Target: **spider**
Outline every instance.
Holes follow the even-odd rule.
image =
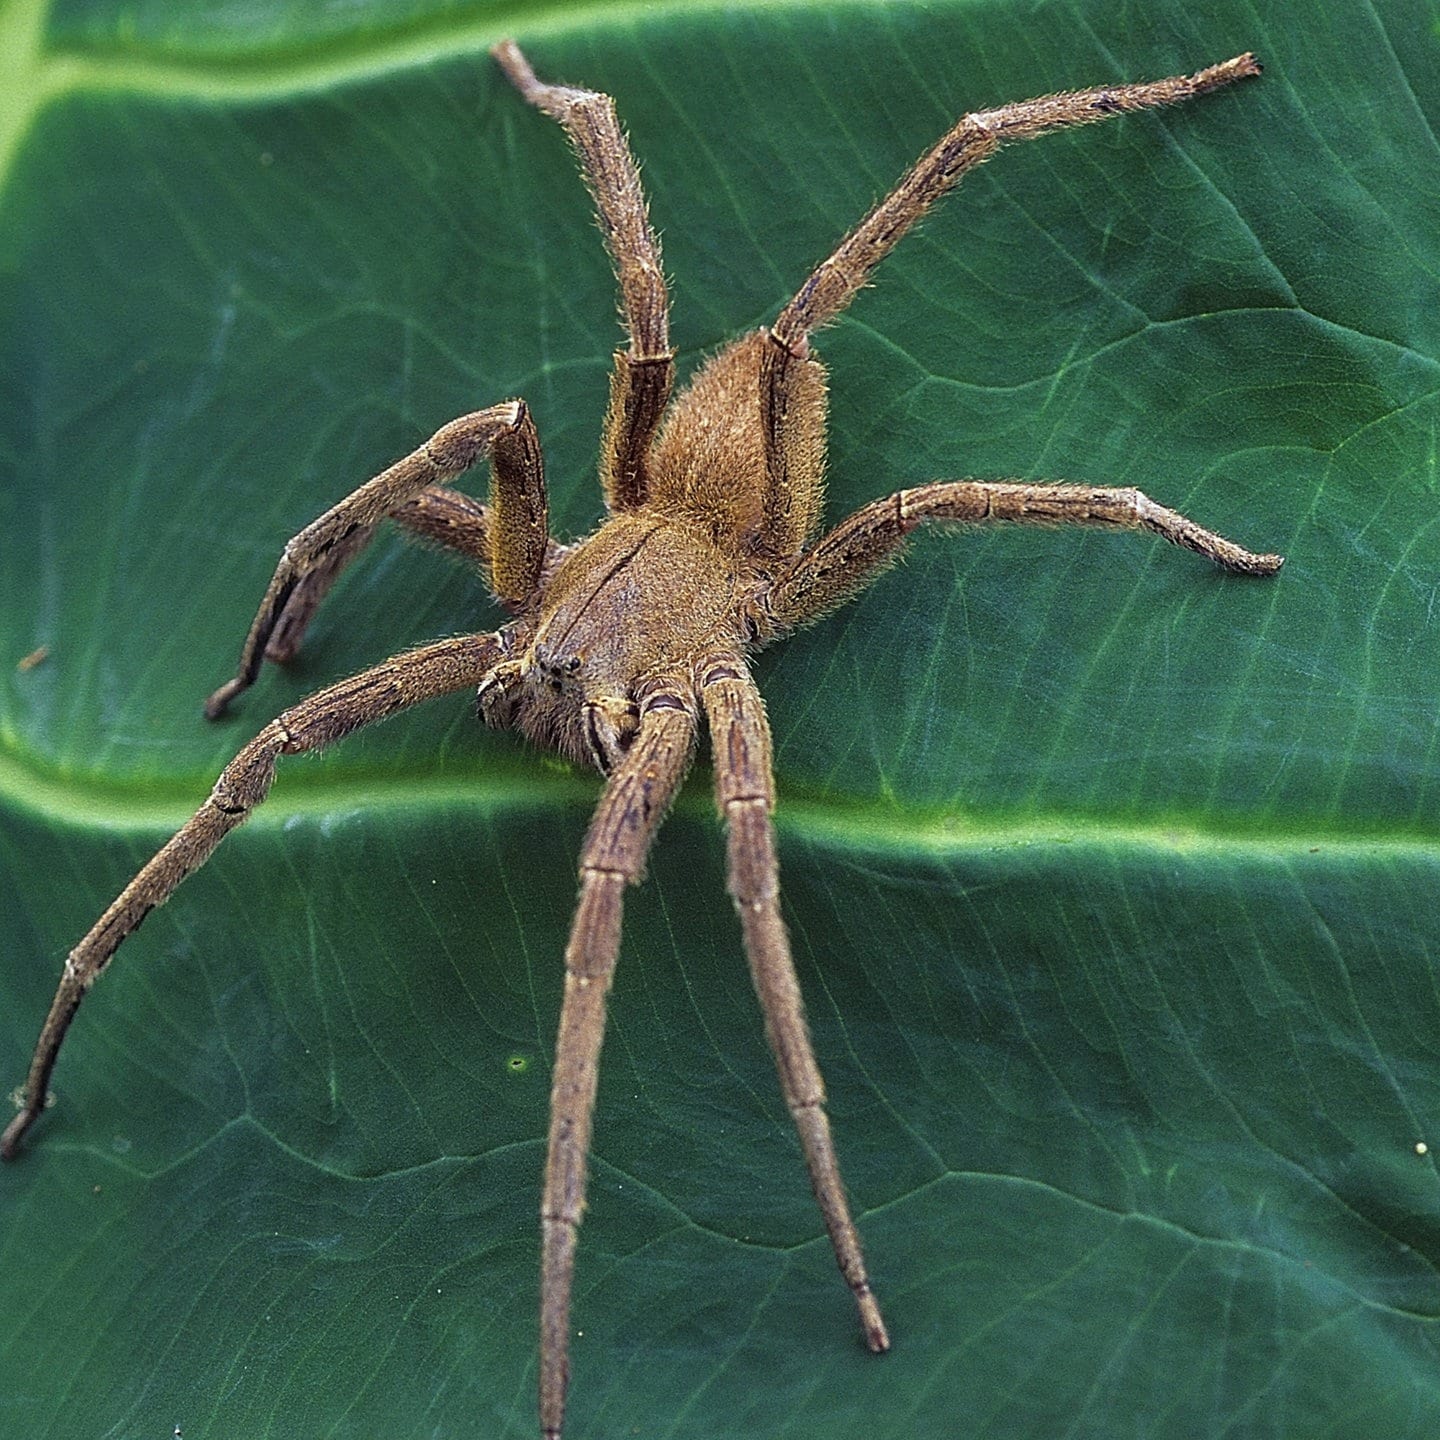
[[[702,719],[711,741],[716,799],[727,829],[729,885],[780,1079],[819,1208],[871,1352],[890,1345],[845,1196],[779,902],[770,731],[748,657],[853,598],[901,553],[911,532],[928,521],[1095,525],[1147,530],[1242,575],[1274,575],[1283,557],[1250,552],[1131,489],[965,480],[927,483],[866,505],[818,538],[826,425],[826,374],[809,337],[844,310],[879,262],[942,195],[1005,142],[1199,96],[1261,72],[1249,53],[1185,76],[1050,96],[963,116],[811,274],[771,326],[742,336],[708,360],[674,403],[666,284],[636,167],[609,96],[540,81],[512,40],[491,52],[522,98],[561,123],[576,149],[617,274],[628,347],[615,355],[598,465],[608,515],[593,535],[568,546],[549,537],[540,443],[528,409],[518,398],[460,417],[321,516],[287,544],[242,647],[236,672],[204,705],[213,720],[256,680],[264,662],[291,659],[325,594],[386,518],[481,565],[510,619],[497,630],[429,643],[323,689],[271,721],[235,756],[193,818],[147,863],[69,955],[0,1154],[10,1160],[44,1107],[55,1059],[81,1001],[123,940],[267,797],[279,757],[314,750],[420,702],[473,687],[482,719],[600,770],[605,784],[581,852],[579,895],[567,948],[541,1208],[540,1429],[547,1440],[561,1436],[567,1387],[569,1306],[608,991],[620,946],[623,891],[641,879],[649,845],[691,764]],[[482,455],[492,467],[488,506],[449,487]]]

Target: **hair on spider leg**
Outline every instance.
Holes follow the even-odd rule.
[[[542,1436],[560,1440],[567,1397],[571,1295],[608,992],[619,952],[624,890],[642,878],[651,842],[691,765],[702,729],[709,734],[715,799],[726,829],[728,883],[779,1078],[826,1231],[870,1351],[890,1348],[845,1192],[780,904],[771,734],[749,657],[854,597],[901,554],[915,529],[935,522],[1087,525],[1152,533],[1239,575],[1273,576],[1283,557],[1251,552],[1131,488],[962,479],[926,483],[872,502],[822,531],[827,373],[810,340],[844,309],[906,232],[966,174],[1004,143],[1203,96],[1261,71],[1248,52],[1186,76],[1044,96],[962,116],[813,271],[768,327],[741,336],[709,359],[676,398],[666,282],[637,169],[608,95],[541,81],[517,46],[507,39],[492,54],[522,98],[560,123],[575,147],[617,275],[626,345],[615,356],[597,466],[607,514],[593,534],[566,546],[550,537],[540,438],[524,401],[511,398],[457,419],[320,516],[286,544],[242,646],[234,676],[210,695],[205,712],[215,719],[256,681],[265,663],[293,656],[332,585],[386,520],[480,565],[510,619],[497,630],[428,643],[317,691],[263,728],[224,769],[208,799],[140,871],[70,953],[0,1151],[9,1160],[46,1107],[52,1070],[76,1010],[121,943],[268,795],[280,758],[316,749],[427,700],[471,689],[480,718],[599,771],[606,777],[579,859],[579,891],[567,944],[541,1202],[539,1413]],[[451,487],[482,454],[490,463],[489,500],[482,504]]]

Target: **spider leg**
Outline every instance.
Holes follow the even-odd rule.
[[[389,517],[404,529],[443,548],[453,550],[489,572],[489,521],[486,506],[461,493],[439,485],[427,488]],[[289,663],[299,651],[311,619],[343,571],[369,544],[379,527],[367,525],[336,544],[297,581],[265,647],[264,658],[279,664]]]
[[[487,506],[464,493],[443,485],[432,485],[387,517],[417,539],[464,557],[489,577],[491,569],[491,515]],[[346,566],[369,544],[378,527],[364,527],[345,541],[339,543],[297,583],[265,647],[265,660],[286,664],[298,653],[310,621]],[[552,539],[548,544],[543,571],[548,572],[567,550]]]
[[[530,598],[541,575],[547,551],[547,512],[540,444],[526,405],[515,399],[459,418],[442,427],[431,439],[331,508],[287,543],[243,645],[236,674],[206,700],[205,713],[214,720],[255,680],[275,633],[293,600],[296,616],[287,628],[291,650],[322,597],[346,563],[360,550],[380,520],[396,513],[429,488],[458,476],[488,450],[492,468],[491,503],[487,510],[492,588],[503,603],[516,610]]]
[[[851,1218],[824,1105],[825,1091],[809,1035],[787,933],[780,914],[778,868],[772,819],[773,789],[770,735],[762,698],[744,661],[738,654],[711,658],[700,671],[700,692],[712,740],[717,801],[727,824],[730,892],[741,918],[745,947],[785,1098],[797,1128],[809,1176],[840,1269],[856,1300],[868,1348],[878,1353],[889,1349],[889,1338],[866,1271],[858,1234]]]
[[[377,531],[378,525],[362,526],[335,544],[296,580],[272,629],[263,651],[263,659],[279,664],[288,664],[300,650],[311,620],[338,579],[351,562],[367,548]]]
[[[656,687],[641,702],[640,728],[630,749],[609,777],[582,849],[579,898],[565,957],[565,986],[553,1071],[548,1149],[542,1204],[541,1346],[539,1387],[541,1426],[546,1440],[558,1440],[562,1430],[568,1372],[569,1311],[578,1227],[585,1202],[586,1168],[605,1019],[605,1003],[619,950],[624,886],[641,880],[650,843],[691,763],[696,729],[693,698],[686,686]]]
[[[1253,553],[1150,499],[1140,490],[1075,484],[962,481],[937,482],[897,492],[855,511],[777,575],[764,601],[767,620],[779,632],[808,624],[864,590],[899,555],[912,530],[928,520],[973,523],[1006,522],[1040,525],[1071,524],[1147,531],[1201,555],[1232,574],[1271,576],[1284,564],[1282,555]]]
[[[227,765],[203,806],[145,865],[66,958],[63,974],[37,1043],[22,1093],[21,1109],[0,1137],[0,1158],[13,1159],[26,1132],[45,1107],[49,1080],[65,1035],[83,999],[121,944],[157,905],[162,905],[184,878],[204,863],[222,839],[267,798],[279,756],[317,750],[359,728],[386,718],[420,702],[478,685],[505,656],[498,634],[450,638],[413,650],[319,691],[271,722]]]
[[[765,529],[779,553],[795,553],[807,537],[797,531],[797,515],[805,515],[806,476],[787,434],[787,418],[792,410],[804,411],[803,391],[814,382],[807,380],[808,337],[846,308],[876,267],[912,227],[966,173],[1009,141],[1033,138],[1059,128],[1094,122],[1114,115],[1182,102],[1261,72],[1259,64],[1248,52],[1190,75],[1054,95],[963,116],[916,164],[817,268],[776,318],[761,366],[761,403],[767,470]]]
[[[491,53],[524,99],[562,124],[579,156],[584,176],[595,200],[601,229],[615,265],[629,342],[628,351],[616,352],[600,459],[601,478],[608,507],[614,512],[636,508],[645,501],[647,452],[668,401],[675,369],[668,334],[668,299],[658,242],[650,224],[638,169],[621,129],[612,99],[603,93],[540,82],[514,40],[504,40]]]

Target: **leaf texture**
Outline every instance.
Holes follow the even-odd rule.
[[[477,577],[386,536],[331,596],[299,661],[262,679],[231,722],[207,726],[198,705],[228,669],[285,538],[455,413],[523,394],[545,441],[556,531],[582,535],[600,513],[593,459],[615,331],[613,281],[563,137],[504,86],[485,48],[513,32],[543,73],[612,92],[646,169],[685,365],[774,314],[815,262],[958,113],[1039,92],[1179,72],[1253,48],[1266,77],[1199,103],[1009,150],[964,182],[818,344],[833,373],[829,516],[906,484],[968,475],[1133,484],[1247,545],[1288,554],[1278,580],[1247,583],[1137,536],[1011,530],[928,536],[861,601],[761,660],[777,748],[786,905],[851,1195],[896,1344],[882,1361],[865,1354],[808,1192],[743,965],[702,765],[627,910],[578,1273],[570,1436],[793,1437],[1431,1437],[1440,1423],[1440,1249],[1435,660],[1440,29],[1421,0],[1346,7],[971,3],[537,8],[513,3],[214,6],[178,22],[170,5],[59,1],[7,11],[9,95],[0,105],[0,1057],[18,1082],[65,952],[264,720],[314,687],[421,639],[498,622]],[[598,782],[478,726],[462,697],[283,768],[272,799],[125,949],[76,1022],[33,1146],[0,1174],[0,1432],[41,1440],[533,1435],[539,1175],[575,857]]]

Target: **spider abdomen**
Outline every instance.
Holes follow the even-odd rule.
[[[684,514],[728,551],[764,552],[773,549],[766,534],[768,476],[761,402],[761,372],[770,339],[764,330],[748,333],[710,358],[675,402],[649,459],[647,504],[670,515]],[[809,536],[820,517],[825,450],[826,386],[824,365],[813,358],[794,363],[782,433],[791,485],[788,500],[794,512],[794,532]]]

